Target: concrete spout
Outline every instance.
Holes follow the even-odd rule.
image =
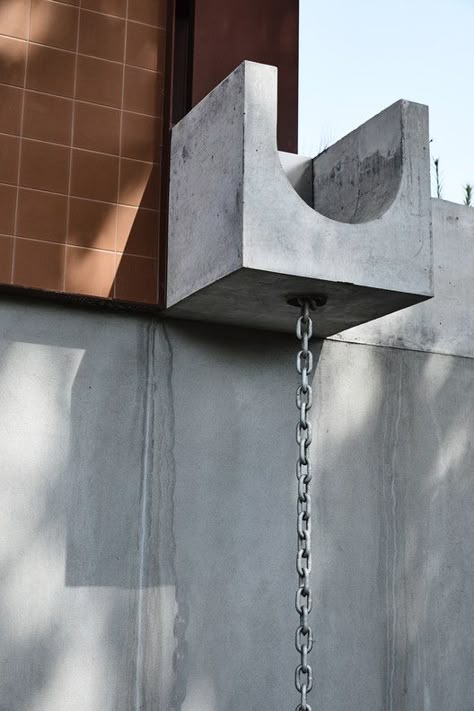
[[[174,127],[172,136],[167,291],[167,313],[171,316],[285,331],[293,329],[296,311],[286,300],[294,294],[325,294],[328,302],[316,312],[316,334],[325,337],[424,300],[433,295],[431,221],[427,106],[405,101],[397,102],[313,159],[278,152],[276,144],[277,69],[245,61]]]

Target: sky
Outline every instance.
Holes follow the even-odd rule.
[[[431,157],[439,159],[443,199],[464,202],[463,185],[474,182],[474,0],[300,0],[299,154],[313,156],[398,99],[405,99],[427,104],[430,110]]]

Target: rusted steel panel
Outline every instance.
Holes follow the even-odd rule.
[[[244,59],[278,66],[279,72],[279,101],[278,146],[281,151],[297,152],[298,100],[298,58],[299,0],[195,0],[193,21],[194,25],[192,56],[192,82],[191,101],[193,106],[233,70]]]

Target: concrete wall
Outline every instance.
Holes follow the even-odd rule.
[[[434,298],[415,306],[348,330],[332,338],[358,343],[381,345],[474,358],[474,214],[474,210],[463,205],[432,198],[433,255],[434,261]]]
[[[3,300],[0,306],[0,532],[0,711],[239,711],[293,708],[298,700],[293,688],[296,572],[295,563],[295,338],[264,333],[49,306],[31,301]],[[474,499],[472,428],[473,360],[468,357],[327,340],[316,345],[315,406],[311,412],[315,433],[314,611],[312,617],[315,631],[313,708],[322,711],[473,711]]]

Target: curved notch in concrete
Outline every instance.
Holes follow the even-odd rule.
[[[312,160],[278,152],[276,146],[276,68],[245,61],[173,128],[171,162],[168,281],[169,315],[283,330],[293,328],[295,312],[285,301],[287,293],[327,293],[328,303],[318,311],[318,334],[323,337],[423,300],[432,295],[431,215],[427,107],[400,100]]]
[[[395,119],[387,122],[387,131],[377,131],[378,124],[385,116],[377,116],[319,155],[313,161],[313,185],[314,207],[321,214],[339,221],[352,224],[366,222],[381,217],[396,199],[400,188],[403,166],[402,155],[403,147],[402,132],[402,122]]]

